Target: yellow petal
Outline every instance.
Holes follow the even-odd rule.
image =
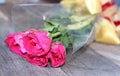
[[[63,0],[59,3],[63,4],[66,3],[64,4],[69,3],[75,3],[80,5],[81,3],[82,5],[85,0]]]
[[[79,5],[83,4],[85,0],[75,0]]]
[[[71,7],[75,6],[74,7],[74,9],[73,9],[75,13],[80,13],[84,11],[85,10],[86,11],[87,10],[85,4],[85,0],[63,0],[59,3],[68,11],[71,12]]]
[[[85,0],[85,4],[87,7],[87,8],[91,14],[96,14],[101,12],[102,11],[101,4],[99,0]]]
[[[72,10],[71,9],[72,4],[76,4],[76,1],[74,0],[63,0],[59,3],[68,11]]]
[[[110,44],[115,44],[116,45],[120,44],[120,41],[118,36],[117,33],[116,33],[112,23],[111,23],[107,20],[106,19],[102,19],[101,21],[96,24],[96,28],[95,31],[96,29],[95,34],[95,40],[98,42]]]
[[[117,29],[117,33],[120,37],[120,25],[118,27],[117,25],[116,31]]]

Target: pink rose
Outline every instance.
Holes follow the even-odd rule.
[[[16,42],[20,45],[21,51],[24,53],[31,54],[37,56],[35,55],[39,56],[43,55],[49,52],[50,46],[52,41],[53,40],[47,37],[48,33],[49,32],[39,31],[34,30],[30,30],[28,31],[27,31],[16,36],[15,38]]]
[[[48,32],[33,30],[27,30],[29,31],[18,33],[20,34],[16,34],[13,36],[12,37],[13,42],[14,41],[19,48],[19,51],[20,49],[22,53],[33,54],[31,55],[39,56],[43,55],[49,52],[50,46],[52,41],[53,40],[47,37]],[[8,45],[9,44],[14,48],[16,48],[16,47],[13,43],[9,43],[12,41],[8,41],[11,40],[11,39],[9,36],[7,39],[7,42],[5,41]],[[13,52],[15,51],[13,50],[12,50]],[[10,48],[12,49],[11,46]]]
[[[49,32],[41,31],[33,30],[29,30],[25,32],[15,33],[17,34],[12,34],[8,35],[5,41],[5,42],[11,50],[13,52],[17,54],[18,54],[23,57],[32,64],[42,66],[47,66],[49,60],[50,58],[51,66],[53,67],[57,67],[63,65],[65,61],[65,49],[63,45],[57,42],[54,42],[52,46],[51,47],[52,41],[52,39],[47,37],[48,33]]]
[[[48,62],[48,58],[45,57],[47,56],[38,56],[26,55],[26,60],[32,64],[34,65],[43,66],[43,67],[47,66]]]
[[[46,66],[48,64],[48,60],[47,55],[49,53],[51,44],[52,43],[52,39],[47,37],[48,33],[49,32],[41,31],[33,30],[29,30],[25,32],[15,33],[17,34],[12,34],[8,35],[5,41],[5,42],[11,50],[13,52],[20,55],[21,56],[25,58],[26,58],[26,60],[33,64],[42,66]]]
[[[5,41],[5,42],[11,50],[11,51],[24,57],[24,54],[21,52],[20,47],[15,41],[14,37],[18,34],[16,33],[17,34],[12,34],[8,35]]]
[[[51,48],[50,53],[48,55],[49,59],[50,57],[51,63],[52,68],[53,67],[57,67],[63,65],[65,61],[65,49],[63,45],[57,42],[54,42],[52,47]]]

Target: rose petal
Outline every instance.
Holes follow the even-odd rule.
[[[108,17],[103,17],[106,19],[111,22],[113,21]]]
[[[108,2],[103,5],[102,6],[102,11],[104,11],[108,8],[116,4],[115,2]]]
[[[117,26],[119,26],[120,24],[120,20],[116,20],[115,22],[114,20],[114,24]]]
[[[58,67],[64,64],[65,60],[65,49],[63,45],[56,42],[55,42],[52,47],[50,51],[51,56],[50,54],[51,66],[54,67]]]
[[[27,61],[34,65],[36,65],[43,66],[43,67],[47,66],[48,63],[48,59],[44,56],[35,56],[27,55],[26,58]]]
[[[48,38],[47,36],[47,32],[42,32],[38,33],[35,33],[37,38],[38,38],[39,43],[39,47],[40,45],[43,50],[43,54],[49,53],[48,52],[49,50],[51,45],[52,39]],[[38,48],[38,45],[37,46]]]
[[[47,55],[50,49],[51,43],[52,41],[53,40],[47,37],[48,32],[33,30],[29,30],[27,31],[18,33],[9,35],[5,41],[5,42],[9,47],[12,51],[22,56],[23,57],[27,58],[25,59],[27,60],[31,63],[36,65],[45,66],[47,65],[48,61],[48,59],[46,55]]]
[[[11,50],[13,52],[20,55],[20,56],[24,57],[24,54],[21,52],[20,47],[15,41],[14,36],[18,35],[16,34],[10,34],[10,36],[9,34],[5,40],[5,42]]]

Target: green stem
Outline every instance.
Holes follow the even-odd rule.
[[[49,37],[53,38],[58,36],[62,34],[60,32],[56,32],[58,33],[50,34]]]

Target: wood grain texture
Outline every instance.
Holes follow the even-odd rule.
[[[69,63],[65,65],[61,68],[70,76],[119,76],[120,74],[120,67],[110,60],[101,55],[94,50],[89,47],[85,48],[84,48],[77,52],[73,55],[73,59],[71,59],[71,61],[67,62]]]
[[[120,67],[118,64],[120,64],[119,60],[120,58],[114,58],[114,54],[115,56],[119,56],[120,54],[120,50],[119,52],[120,46],[115,46],[99,44],[100,43],[94,43],[89,46],[87,46],[81,49],[70,57],[70,58],[68,57],[64,66],[57,68],[51,68],[50,66],[46,67],[45,68],[33,65],[32,65],[26,61],[26,60],[15,54],[11,52],[7,46],[5,45],[4,40],[5,39],[7,34],[15,32],[15,26],[10,24],[11,18],[10,11],[4,9],[6,9],[11,8],[7,5],[1,6],[0,7],[1,8],[0,10],[7,18],[8,16],[8,20],[3,19],[5,18],[0,18],[0,76],[120,76]],[[119,62],[116,64],[117,63],[113,62],[117,60]],[[22,27],[20,28],[26,28],[24,27],[20,26]],[[111,57],[109,56],[113,56],[113,58]],[[28,26],[27,27],[28,29]]]

